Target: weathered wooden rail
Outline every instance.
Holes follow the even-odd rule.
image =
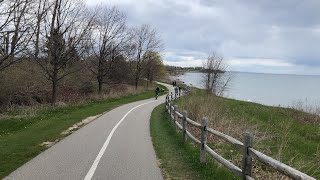
[[[242,142],[232,137],[227,135],[208,127],[208,119],[205,117],[202,119],[201,124],[194,121],[189,118],[186,111],[179,112],[178,107],[172,103],[173,98],[174,100],[173,94],[168,94],[166,98],[166,108],[171,118],[173,123],[176,128],[182,131],[182,140],[185,144],[188,136],[196,145],[197,143],[200,147],[200,162],[205,164],[207,154],[211,155],[213,158],[223,165],[237,176],[242,177],[243,180],[253,180],[251,170],[252,172],[252,160],[255,159],[276,170],[281,173],[286,175],[291,178],[299,180],[316,180],[316,179],[287,165],[276,160],[258,151],[253,148],[253,135],[249,133],[244,133],[244,141]],[[231,144],[237,149],[241,151],[243,156],[242,165],[242,169],[231,162],[225,159],[208,146],[207,141],[207,137],[208,133],[223,139],[227,142]],[[191,125],[201,130],[201,140],[198,139],[187,130],[187,125]],[[182,119],[182,124],[179,123],[178,119]]]

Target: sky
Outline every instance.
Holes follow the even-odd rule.
[[[149,24],[156,29],[161,36],[164,44],[163,56],[164,64],[187,67],[202,66],[202,63],[210,53],[215,52],[224,57],[225,61],[228,65],[229,70],[234,71],[286,74],[297,74],[320,75],[320,0],[280,0],[276,1],[264,0],[104,0],[105,5],[115,6],[127,14],[127,21],[130,26],[138,26],[142,24]],[[94,6],[102,2],[98,0],[88,0],[87,5]]]

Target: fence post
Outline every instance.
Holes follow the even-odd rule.
[[[172,104],[170,108],[170,118],[172,121],[171,117],[172,119],[171,115],[174,115],[174,108],[173,110],[174,105]]]
[[[201,123],[201,138],[200,155],[200,162],[202,163],[206,163],[206,154],[205,145],[207,142],[207,135],[208,133],[206,128],[207,128],[208,123],[208,119],[205,117],[203,117]]]
[[[169,94],[167,94],[166,97],[166,106],[165,111],[167,112],[169,104]]]
[[[177,131],[177,127],[175,123],[177,120],[178,122],[178,116],[175,112],[174,115],[173,124]],[[178,106],[176,105],[174,105],[174,110],[177,111],[178,111]]]
[[[186,131],[187,125],[187,119],[186,121],[187,115],[187,111],[183,111],[182,115],[183,113],[182,126],[183,128],[182,133],[182,137],[183,139],[182,138],[184,145],[186,143],[187,137]]]
[[[246,176],[251,176],[252,164],[252,158],[249,154],[249,148],[251,148],[253,144],[253,135],[247,132],[244,135],[244,142],[243,157],[242,174],[242,179],[245,180],[246,180]]]
[[[165,101],[165,105],[167,105],[168,101],[168,95],[166,95]]]

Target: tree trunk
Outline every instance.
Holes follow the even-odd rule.
[[[37,26],[36,36],[35,47],[35,57],[37,60],[39,53],[39,43],[40,29],[40,25],[41,21],[39,20],[38,19]]]
[[[102,90],[102,83],[103,82],[99,81],[99,83],[98,87],[99,85],[98,89],[98,93],[101,94]]]
[[[140,75],[140,69],[138,69],[136,74],[135,81],[135,87],[137,91],[139,81],[140,77],[139,79]]]
[[[137,77],[135,81],[135,85],[136,91],[138,87],[138,83],[139,79]]]
[[[98,76],[97,78],[98,84],[98,93],[100,94],[102,91],[103,81],[102,83],[102,78]]]
[[[149,79],[149,83],[151,88],[152,88],[152,79]]]
[[[54,105],[56,104],[57,98],[58,82],[57,76],[56,72],[53,76],[52,81],[52,93],[51,104]]]
[[[207,73],[207,78],[206,85],[207,93],[211,93],[211,85],[210,87],[211,73],[209,69]]]
[[[98,67],[98,73],[97,77],[98,85],[98,93],[100,94],[102,91],[102,86],[103,76],[102,78],[103,74],[102,76],[103,72],[103,59],[100,58],[104,55],[102,54],[100,54],[99,62]]]
[[[147,91],[149,87],[149,80],[147,78]]]

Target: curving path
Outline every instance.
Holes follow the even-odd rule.
[[[69,136],[37,156],[9,175],[4,179],[25,179],[29,180],[70,179],[83,180],[110,179],[128,180],[135,179],[162,179],[161,171],[158,166],[150,135],[149,123],[152,110],[158,105],[164,102],[165,96],[160,96],[158,100],[152,99],[139,101],[121,106],[110,111]],[[163,84],[171,91],[174,91],[171,85]]]

